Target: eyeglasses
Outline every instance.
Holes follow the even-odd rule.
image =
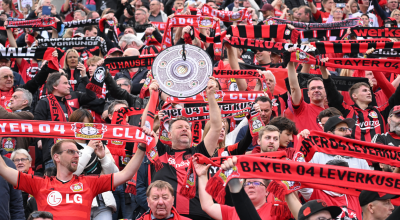
[[[67,150],[64,150],[56,154],[61,154],[65,151],[69,154],[71,155],[75,155],[76,152],[80,157],[81,155],[83,154],[79,151],[71,149],[67,149]]]
[[[244,185],[245,187],[248,186],[252,185],[256,187],[258,187],[262,185],[262,186],[266,187],[265,184],[261,183],[263,182],[257,181],[253,181],[255,182],[245,182]]]
[[[352,128],[344,127],[341,127],[334,129],[341,132],[346,132],[347,131],[352,132]]]
[[[120,87],[124,86],[128,86],[130,85],[125,83],[123,84],[116,84]]]
[[[400,14],[395,14],[392,16],[400,16]]]
[[[7,75],[3,76],[3,79],[9,79],[7,78],[13,79],[15,77],[12,75]]]
[[[29,159],[27,158],[23,158],[19,159],[14,159],[13,162],[16,163],[23,162],[23,163],[27,161],[29,161]]]
[[[32,220],[36,218],[46,218],[53,219],[53,217],[52,213],[43,211],[35,211],[31,213],[28,219],[28,220]]]

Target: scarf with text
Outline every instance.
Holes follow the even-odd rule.
[[[215,69],[213,72],[213,76],[216,78],[232,78],[251,79],[256,78],[260,80],[262,83],[262,91],[264,92],[268,92],[268,89],[265,77],[262,73],[261,75],[257,70],[233,70],[219,69]]]
[[[61,47],[59,48],[68,47],[89,47],[100,46],[102,54],[107,54],[107,47],[106,42],[105,40],[101,41],[101,39],[98,35],[97,37],[85,37],[65,38],[48,38],[50,39],[40,38],[38,40],[38,46],[41,47]]]
[[[64,28],[68,28],[81,27],[85,26],[98,25],[100,20],[100,18],[98,18],[96,19],[79,20],[78,21],[74,20],[75,21],[64,22]]]
[[[396,28],[378,27],[358,27],[356,28],[352,28],[351,30],[351,34],[353,34],[357,36],[358,37],[362,37],[389,38],[399,38],[400,36],[400,29]]]
[[[38,48],[34,47],[26,48],[4,47],[0,47],[0,57],[9,58],[32,58],[36,59],[41,60],[41,59],[49,61],[48,64],[49,68],[59,71],[58,57],[53,57],[52,54],[55,50],[55,48]]]
[[[153,78],[152,74],[149,74],[146,79],[140,91],[139,98],[144,99],[146,97],[150,96],[149,87],[151,83],[154,78]]]
[[[316,65],[330,67],[348,69],[365,70],[378,71],[382,71],[383,69],[388,72],[397,72],[400,65],[400,60],[390,59],[368,59],[362,58],[364,59],[354,58],[332,58],[327,61],[329,62],[323,62],[309,54],[297,49],[298,50],[290,54],[290,61],[300,63],[307,63],[312,65]],[[287,63],[287,59],[284,54],[284,62]]]
[[[123,57],[107,58],[104,60],[104,64],[109,70],[124,69],[153,66],[152,65],[155,57],[156,56],[151,54],[149,55],[143,55],[137,56]]]
[[[185,185],[181,187],[180,194],[190,199],[194,198],[196,194],[196,184],[197,174],[193,162],[193,157],[198,159],[197,163],[202,164],[212,164],[212,166],[219,167],[226,160],[234,156],[218,157],[209,158],[202,156],[198,156],[201,154],[196,153],[189,161],[189,166],[186,173],[184,181]],[[256,156],[261,158],[282,159],[286,158],[286,154],[283,150],[282,152],[274,152],[262,153],[251,155]],[[223,204],[225,203],[225,193],[224,196],[218,196],[218,198],[213,196],[213,197],[218,203]]]
[[[205,42],[210,43],[216,43],[221,42],[221,39],[224,39],[226,35],[230,35],[234,37],[251,38],[275,38],[282,39],[291,40],[291,42],[296,42],[299,37],[299,31],[290,29],[285,25],[240,25],[238,26],[231,26],[224,32],[220,36],[212,37],[207,37],[200,33],[200,39]]]
[[[328,165],[323,165],[311,163],[298,162],[286,160],[280,160],[265,158],[261,158],[250,155],[244,155],[242,156],[237,156],[237,162],[235,166],[229,170],[220,170],[207,182],[206,190],[218,203],[225,195],[225,190],[224,188],[231,179],[236,178],[246,179],[251,178],[257,178],[279,180],[297,181],[302,184],[305,183],[312,184],[316,189],[328,190],[336,192],[342,192],[341,188],[356,190],[366,190],[392,194],[400,189],[400,177],[392,173],[380,172]],[[201,154],[195,154],[194,157],[198,157],[198,163],[205,164],[211,164],[214,166],[220,166]]]
[[[340,43],[370,43],[387,42],[393,42],[390,39],[386,38],[382,38],[378,39],[373,39],[357,40],[343,40],[327,41],[321,41],[319,42],[323,42]]]
[[[260,96],[264,96],[264,92],[262,91],[240,91],[242,92],[234,91],[227,91],[217,90],[215,94],[214,95],[218,103],[228,103],[247,102],[251,102],[255,101],[256,98]],[[196,96],[186,98],[168,97],[167,101],[174,104],[183,103],[208,103],[208,100],[207,95],[205,91],[203,91],[199,94],[195,95]]]
[[[319,131],[311,131],[309,136],[306,138],[301,137],[298,143],[297,147],[304,157],[307,162],[311,160],[316,151],[317,152],[334,155],[348,156],[363,159],[369,160],[386,164],[393,166],[398,167],[400,166],[400,148],[396,147],[366,142],[358,140],[346,138],[331,134]]]
[[[336,43],[328,42],[324,41],[326,42],[311,42],[311,43],[315,48],[316,46],[316,51],[320,54],[341,53],[364,53],[369,49],[373,48],[377,49],[392,48],[400,48],[400,42],[385,42],[363,43]]]
[[[41,28],[45,29],[48,28],[52,28],[56,29],[57,27],[57,22],[56,22],[54,17],[50,17],[50,18],[37,19],[31,20],[9,21],[8,20],[7,28]]]
[[[389,57],[400,57],[400,49],[398,48],[396,49],[379,49],[373,50],[375,51],[368,55],[367,54],[367,58],[372,58]]]
[[[215,37],[219,37],[221,33],[219,21],[214,21],[213,17],[203,16],[181,15],[179,15],[174,17],[167,20],[167,25],[166,30],[163,36],[162,43],[162,48],[165,49],[172,46],[172,37],[171,28],[176,27],[180,27],[193,26],[194,30],[196,36],[199,36],[199,31],[195,28],[211,28],[215,29]],[[220,58],[222,53],[222,44],[217,42],[213,45],[214,51],[214,55],[216,59]]]
[[[34,120],[23,120],[1,119],[0,122],[0,135],[3,136],[24,137],[51,138],[73,139],[92,140],[114,140],[143,143],[149,145],[154,138],[146,136],[142,129],[136,126],[95,123],[67,122]]]
[[[310,48],[306,45],[293,44],[287,43],[277,42],[267,41],[250,38],[231,37],[230,39],[226,38],[224,40],[224,44],[225,42],[236,48],[243,48],[255,50],[260,51],[270,51],[278,53],[282,53],[293,47],[302,49],[303,51],[308,52],[313,51],[316,49],[314,48]]]
[[[67,110],[67,112],[64,112],[58,101],[54,95],[53,94],[49,94],[47,97],[47,98],[49,102],[49,107],[51,115],[51,120],[54,121],[66,122],[68,121],[67,118],[71,115],[73,111],[71,107],[68,103],[66,97],[62,98],[62,102],[63,102]],[[54,138],[54,143],[55,143],[59,142],[57,138]],[[66,118],[66,115],[64,114],[68,114]]]
[[[167,23],[165,22],[158,22],[152,21],[151,24],[155,25],[159,31],[160,30],[162,32],[164,32],[166,29]]]
[[[325,30],[342,29],[346,29],[354,27],[361,25],[361,19],[357,17],[358,18],[352,18],[337,22],[325,23],[307,23],[287,20],[274,17],[272,17],[266,21],[266,24],[270,25],[285,24],[290,24],[294,26],[297,30]]]
[[[209,106],[204,106],[202,107],[180,108],[171,108],[167,109],[163,108],[164,116],[160,120],[160,141],[164,144],[171,146],[171,142],[168,136],[168,129],[166,129],[169,125],[169,121],[177,117],[182,116],[186,117],[192,125],[192,133],[193,141],[196,137],[194,144],[196,144],[196,140],[199,139],[201,140],[201,124],[200,122],[196,131],[196,123],[198,122],[205,121],[210,119],[209,114]],[[251,101],[246,103],[242,103],[223,105],[219,105],[221,112],[222,118],[231,118],[238,115],[245,114],[247,115],[250,111],[253,104]]]
[[[368,84],[368,80],[367,78],[357,77],[353,77],[335,76],[331,75],[330,77],[331,77],[336,87],[339,91],[348,91],[352,86],[353,85],[360,82],[363,82]],[[308,80],[314,77],[321,77],[321,75],[314,74],[310,74],[300,73],[297,76],[300,88],[303,89],[308,89],[307,84]],[[285,81],[286,87],[289,92],[291,92],[290,84],[289,83],[288,78],[286,78]]]
[[[246,20],[248,25],[252,25],[252,17],[251,13],[247,12],[247,9],[243,9],[239,11],[235,12],[231,11],[219,10],[214,9],[210,6],[206,4],[204,4],[202,9],[201,10],[201,14],[204,16],[209,16],[219,18],[221,21],[226,22],[242,22],[240,21]]]

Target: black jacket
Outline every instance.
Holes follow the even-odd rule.
[[[35,111],[34,116],[34,120],[39,120],[52,121],[50,110],[49,101],[47,97],[45,97],[38,102]],[[70,97],[67,99],[80,105],[81,106],[88,103],[92,101],[96,98],[96,94],[93,91],[86,89],[86,93],[78,92],[71,92]],[[54,143],[54,139],[41,138],[42,142],[43,163],[51,160],[50,150]],[[64,98],[55,96],[64,112],[67,113],[67,109],[64,103]],[[69,104],[71,105],[73,111],[76,108],[73,108],[73,104]]]
[[[68,80],[69,80],[71,85],[75,84],[74,85],[74,91],[85,92],[86,90],[86,86],[89,82],[89,78],[87,77],[81,77],[80,70],[75,68],[73,76],[73,80],[71,80],[71,69],[67,68],[68,69],[64,69],[65,72],[68,76]]]
[[[139,95],[140,93],[140,91],[144,83],[140,83],[140,82],[142,79],[146,79],[148,70],[146,67],[141,67],[135,74],[132,78],[130,78],[130,74],[128,70],[126,69],[123,70],[115,75],[114,79],[115,81],[120,78],[124,77],[130,79],[131,79],[131,94],[135,95]]]
[[[299,7],[303,5],[306,5],[305,0],[286,0],[285,3],[287,7],[291,10],[294,8]]]
[[[21,191],[16,189],[10,184],[2,177],[0,177],[0,215],[2,220],[25,220],[22,196]],[[12,161],[8,158],[4,156],[7,152],[2,148],[0,148],[0,154],[7,165],[8,166],[16,170],[16,167]]]

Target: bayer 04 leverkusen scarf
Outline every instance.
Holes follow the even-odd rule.
[[[277,180],[297,181],[300,183],[306,183],[314,186],[313,188],[338,192],[343,192],[342,187],[347,191],[362,190],[366,190],[392,194],[398,192],[400,188],[400,177],[396,174],[384,172],[378,172],[370,170],[355,169],[344,167],[291,161],[287,160],[279,160],[267,158],[261,158],[254,155],[237,156],[237,162],[235,166],[229,170],[220,170],[207,182],[206,190],[214,199],[226,196],[224,188],[231,179],[236,178],[246,179],[251,178],[257,178]],[[214,166],[219,166],[219,164],[214,163],[208,158],[201,154],[196,154],[192,157],[198,157],[198,163],[205,164],[211,164]]]
[[[104,60],[104,64],[109,70],[122,69],[136,68],[141,67],[145,67],[152,66],[155,57],[156,56],[151,54],[149,55],[143,55],[137,56],[123,57],[107,58]]]
[[[362,24],[360,18],[352,18],[337,22],[325,23],[307,23],[287,20],[274,17],[267,20],[266,23],[269,25],[286,24],[290,24],[294,26],[297,30],[327,30],[342,29],[346,29],[354,27],[356,27]]]
[[[396,147],[379,144],[372,143],[343,137],[318,131],[311,131],[309,136],[306,138],[301,137],[298,143],[297,149],[304,155],[304,159],[308,162],[312,159],[314,154],[317,152],[334,155],[346,156],[369,160],[386,164],[397,167],[400,167],[400,148]]]
[[[70,139],[93,140],[116,140],[143,143],[149,145],[154,138],[147,137],[141,128],[135,126],[121,125],[117,125],[96,123],[67,122],[32,120],[17,120],[1,119],[0,124],[3,129],[0,129],[0,136],[25,137],[52,138]]]
[[[76,20],[72,21],[66,22],[63,23],[66,29],[67,28],[81,27],[85,26],[98,25],[100,20],[100,18],[96,18],[98,19],[91,19],[75,21]]]
[[[364,53],[369,49],[373,48],[377,49],[392,48],[400,48],[400,42],[385,42],[363,43],[354,43],[356,42],[348,43],[334,43],[325,41],[323,42],[311,42],[311,46],[312,45],[316,47],[316,52],[320,54],[341,53]]]
[[[363,70],[380,71],[384,70],[388,72],[398,72],[400,65],[400,60],[388,59],[370,59],[362,58],[364,59],[354,58],[330,58],[327,62],[323,62],[309,54],[298,49],[290,55],[290,61],[295,62],[301,63],[305,63],[322,66],[338,68],[351,69]],[[286,64],[287,59],[284,54],[284,61]]]
[[[262,51],[270,51],[280,53],[282,53],[293,47],[302,49],[302,50],[306,52],[310,52],[315,50],[315,48],[310,48],[306,45],[294,44],[278,42],[267,41],[251,38],[232,37],[228,38],[224,38],[224,43],[227,43],[232,46],[236,48],[243,48]]]
[[[227,91],[217,90],[215,94],[214,95],[218,103],[232,103],[247,102],[251,102],[255,101],[256,98],[260,96],[264,96],[264,92],[256,91],[243,91],[239,92],[235,91]],[[181,103],[208,103],[208,100],[207,95],[205,91],[200,92],[202,93],[196,95],[192,97],[186,98],[168,97],[167,101],[170,103],[176,104]]]
[[[200,154],[195,154],[194,157],[190,158],[189,161],[189,167],[188,167],[184,182],[185,184],[181,189],[179,193],[184,196],[190,199],[194,198],[196,194],[196,186],[197,174],[195,171],[195,169],[192,158],[197,158],[199,164],[212,164],[213,166],[220,167],[220,166],[223,162],[229,158],[231,158],[234,156],[218,157],[209,158],[206,160],[203,159],[206,157],[197,156]],[[282,159],[286,158],[286,154],[283,150],[279,152],[273,152],[263,153],[257,154],[258,157],[265,158]],[[225,194],[222,198],[222,196],[215,200],[219,203],[224,205],[225,201],[224,200]]]
[[[355,28],[352,28],[351,30],[351,34],[353,34],[357,36],[358,37],[364,37],[391,38],[399,38],[400,36],[400,30],[399,28],[375,27],[359,27]]]
[[[246,8],[236,12],[231,11],[219,10],[214,9],[210,6],[206,4],[204,4],[202,9],[200,10],[202,15],[205,16],[209,16],[219,18],[221,21],[226,22],[240,22],[244,20],[246,20],[248,25],[252,25],[252,17],[251,13],[247,12]]]
[[[260,80],[262,83],[262,91],[268,93],[268,89],[265,77],[262,73],[261,75],[257,70],[231,70],[219,69],[213,71],[213,76],[217,78],[232,78],[251,79],[256,78]]]
[[[37,48],[33,47],[27,48],[20,48],[8,47],[10,48],[1,47],[0,50],[0,57],[9,58],[32,58],[41,60],[41,59],[49,61],[48,65],[49,67],[50,68],[58,71],[59,69],[58,61],[57,57],[53,57],[52,54],[55,50],[55,48]]]
[[[226,35],[230,35],[235,37],[250,38],[275,38],[282,39],[291,40],[291,42],[296,42],[299,37],[299,31],[290,29],[285,25],[239,25],[237,26],[231,26],[224,32],[220,36],[212,37],[207,37],[201,34],[199,35],[201,40],[205,42],[212,43],[221,42],[221,39],[224,39]]]

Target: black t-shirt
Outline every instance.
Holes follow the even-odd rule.
[[[175,200],[174,204],[179,214],[190,215],[204,216],[204,219],[210,218],[201,208],[201,206],[198,194],[198,187],[196,183],[196,194],[195,198],[189,200],[189,199],[185,197],[178,193],[183,185],[189,164],[189,159],[196,153],[200,153],[210,158],[210,156],[205,146],[203,141],[199,143],[196,147],[192,147],[184,150],[175,150],[168,146],[163,144],[159,140],[157,143],[157,147],[159,158],[163,165],[163,168],[157,172],[155,171],[154,166],[151,167],[152,173],[152,181],[161,180],[165,181],[171,184],[174,189],[175,193]]]
[[[383,134],[376,134],[373,138],[371,142],[374,143],[378,143],[391,146],[396,146],[396,147],[400,146],[400,137],[395,133],[391,132],[387,132]]]

